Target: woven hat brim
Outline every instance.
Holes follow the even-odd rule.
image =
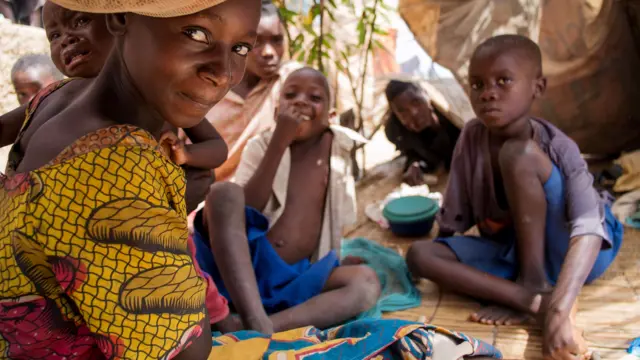
[[[193,14],[220,4],[227,0],[49,0],[58,5],[67,9],[80,12],[109,14],[110,13],[124,13],[129,12],[151,17],[166,18],[183,16]]]

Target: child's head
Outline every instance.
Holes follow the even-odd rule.
[[[279,68],[285,48],[284,28],[277,8],[271,0],[262,0],[262,12],[257,32],[258,36],[255,48],[249,55],[247,61],[247,71],[255,75],[260,78],[267,78],[275,76],[278,72]]]
[[[542,59],[540,50],[536,43],[526,37],[518,35],[500,35],[489,39],[478,46],[472,56],[469,69],[470,101],[477,116],[491,129],[502,130],[521,120],[526,120],[534,100],[542,95],[546,87],[546,81],[542,74]]]
[[[243,77],[246,58],[255,43],[257,26],[260,18],[260,3],[254,0],[214,1],[191,0],[171,1],[149,0],[116,0],[50,0],[78,11],[93,12],[106,12],[106,27],[114,37],[114,45],[95,83],[109,83],[120,91],[115,97],[134,98],[140,114],[146,117],[157,130],[165,121],[178,128],[189,128],[198,124],[212,107]]]
[[[304,141],[318,135],[328,128],[329,124],[329,118],[332,113],[330,108],[331,104],[331,95],[329,85],[325,76],[318,70],[308,67],[304,67],[293,72],[287,77],[281,91],[279,102],[279,106],[293,106],[298,108],[301,114],[309,118],[301,122],[296,139],[298,141]]]
[[[63,75],[56,69],[49,56],[45,54],[32,54],[21,57],[13,66],[11,72],[11,79],[18,98],[18,102],[22,105],[29,101],[43,88],[52,83],[63,79]]]
[[[73,11],[61,7],[48,0],[43,7],[43,23],[50,45],[52,59],[58,69],[68,77],[76,77],[91,78],[97,76],[102,68],[112,48],[114,39],[106,26],[105,15]]]
[[[385,89],[386,98],[392,112],[390,115],[395,116],[402,125],[409,130],[415,132],[420,132],[431,126],[437,125],[438,120],[431,102],[424,91],[417,85],[413,83],[395,80],[391,80]]]

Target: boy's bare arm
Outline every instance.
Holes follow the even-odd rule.
[[[215,169],[227,160],[228,150],[227,145],[215,128],[210,124],[208,120],[203,119],[199,124],[191,128],[187,128],[183,129],[186,134],[193,144],[184,145],[185,159],[185,164],[194,167],[204,169]]]
[[[2,147],[13,144],[16,140],[23,124],[25,120],[27,106],[27,103],[15,109],[10,112],[0,116],[0,147]]]
[[[297,114],[295,109],[284,109],[278,116],[277,124],[264,156],[253,175],[244,187],[245,199],[246,205],[254,208],[259,211],[263,211],[271,195],[274,178],[283,156],[286,150],[294,140],[301,120]]]
[[[546,307],[540,313],[545,315],[544,328],[545,337],[544,346],[550,350],[562,347],[565,342],[573,337],[573,333],[569,332],[571,326],[567,327],[572,308],[597,258],[603,239],[596,235],[585,235],[575,237],[570,240],[569,248],[554,290]]]
[[[273,325],[269,319],[262,305],[261,299],[253,268],[246,232],[243,191],[238,185],[226,182],[213,184],[207,196],[204,210],[205,222],[208,232],[212,251],[223,281],[225,283],[232,301],[246,328],[268,333],[273,333]]]

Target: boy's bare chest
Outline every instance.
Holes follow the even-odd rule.
[[[495,200],[499,208],[503,210],[507,210],[508,206],[504,187],[504,183],[501,171],[500,162],[500,151],[502,147],[501,144],[489,144],[489,153],[491,168],[493,182],[492,186],[494,191]]]
[[[331,138],[329,137],[316,147],[305,153],[296,153],[292,151],[290,172],[285,209],[283,213],[273,228],[270,238],[279,254],[286,261],[293,263],[311,256],[317,248],[319,239],[321,234],[330,174],[330,158]]]

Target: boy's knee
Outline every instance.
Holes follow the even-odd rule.
[[[499,161],[501,172],[506,175],[513,174],[523,175],[523,173],[536,172],[542,163],[550,161],[547,156],[540,148],[536,142],[530,139],[524,140],[511,139],[504,143],[499,153]]]
[[[226,203],[230,201],[239,200],[244,203],[244,192],[243,188],[239,185],[232,182],[218,182],[211,185],[208,192],[206,200],[208,202],[222,202]]]
[[[381,286],[380,281],[375,271],[370,267],[366,265],[356,265],[352,267],[354,272],[352,278],[354,287],[356,287],[358,296],[357,302],[360,306],[360,311],[363,312],[373,307],[377,302],[381,293]]]
[[[409,248],[406,255],[406,262],[410,272],[414,273],[419,264],[428,263],[428,257],[434,255],[432,248],[433,242],[429,241],[420,241],[412,243]]]

